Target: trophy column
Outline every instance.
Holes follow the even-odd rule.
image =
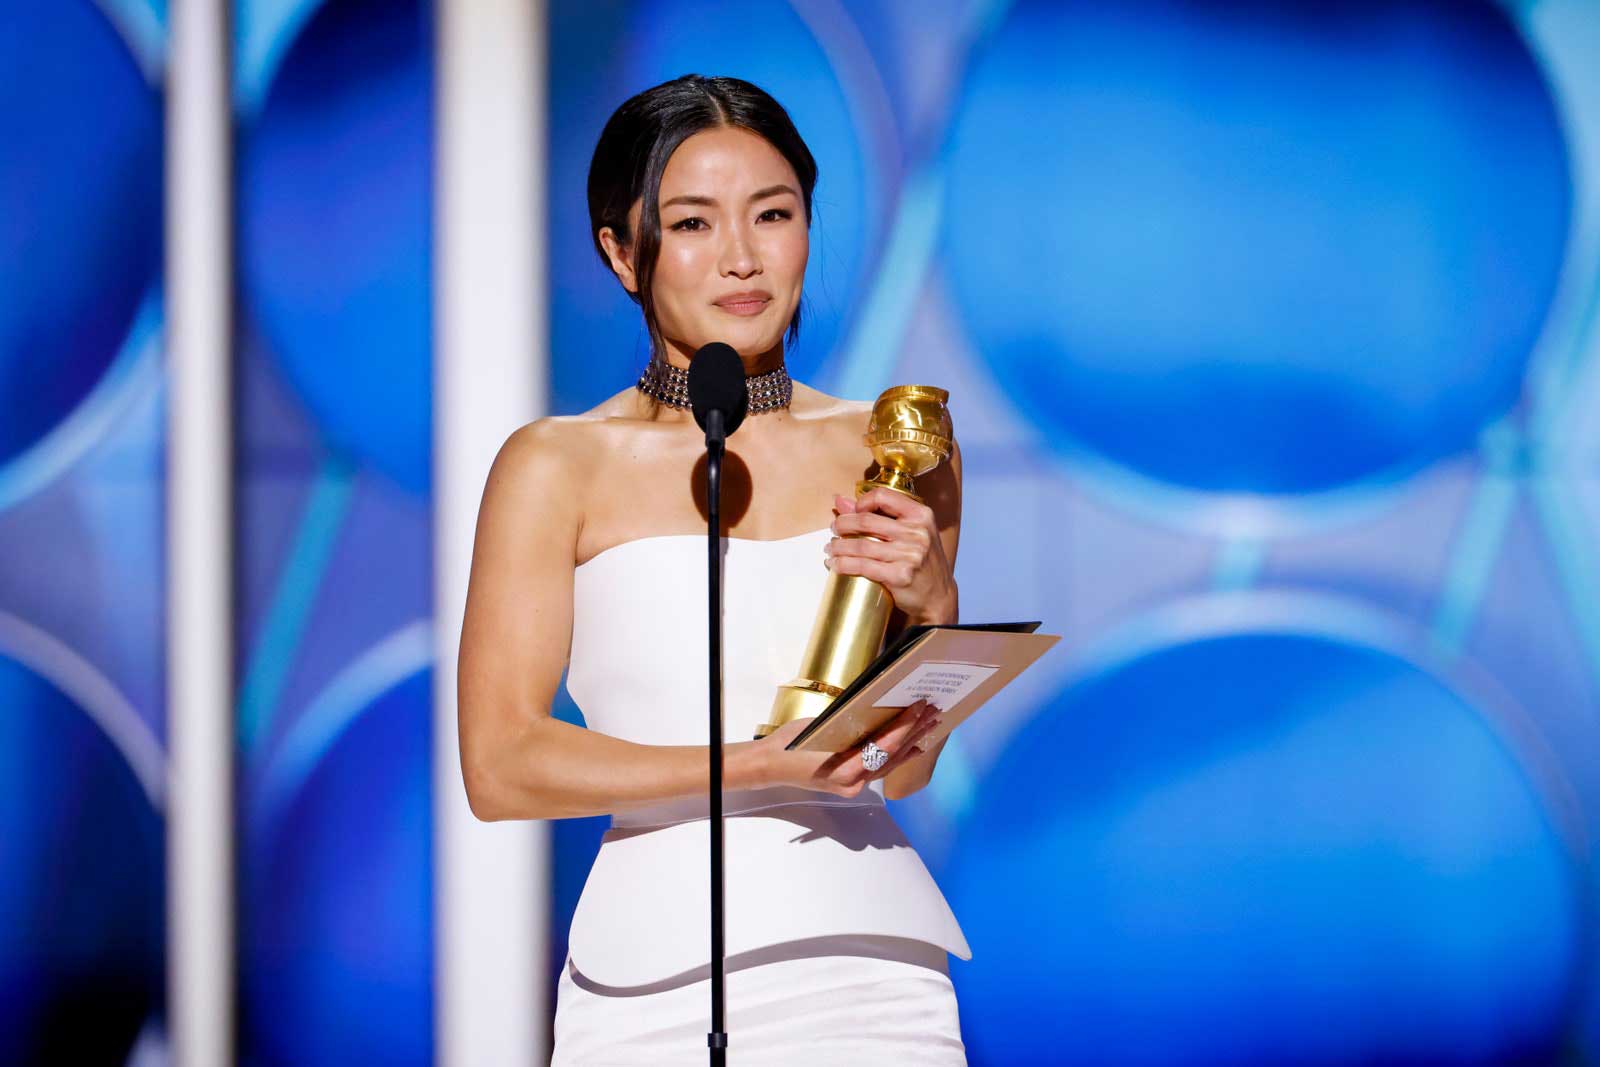
[[[779,687],[768,722],[757,730],[757,738],[764,737],[791,720],[819,715],[871,662],[882,647],[894,601],[883,585],[861,576],[833,574],[828,578],[797,677]],[[879,465],[873,476],[857,484],[857,497],[876,487],[900,492],[920,502],[913,479],[934,469],[950,455],[953,430],[947,408],[948,392],[931,386],[907,385],[887,389],[876,401],[864,440]]]

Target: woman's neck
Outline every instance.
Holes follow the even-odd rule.
[[[763,353],[753,356],[741,352],[740,356],[746,377],[752,377],[770,372],[785,365],[784,344],[780,341],[777,345]],[[656,345],[656,351],[671,365],[685,370],[689,368],[693,353],[672,340]]]

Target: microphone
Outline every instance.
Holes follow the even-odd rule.
[[[708,642],[708,684],[710,887],[711,1028],[707,1036],[711,1067],[725,1066],[728,1041],[725,1019],[725,851],[723,819],[723,789],[722,564],[720,542],[720,480],[725,438],[739,428],[748,410],[748,397],[743,364],[735,350],[726,343],[714,342],[699,348],[692,359],[687,383],[693,416],[706,435]]]
[[[743,363],[734,349],[724,342],[712,342],[698,349],[691,362],[688,374],[688,390],[695,422],[706,432],[708,444],[719,444],[739,427],[747,413],[748,397]]]

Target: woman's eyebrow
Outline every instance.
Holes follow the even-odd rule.
[[[718,203],[715,198],[699,195],[686,194],[671,198],[661,204],[662,208],[680,204],[685,205],[715,207]],[[758,190],[749,196],[749,203],[787,193],[798,197],[798,193],[788,184],[778,184]]]
[[[758,190],[750,196],[749,203],[786,193],[798,197],[798,193],[791,187],[786,184],[777,184]]]

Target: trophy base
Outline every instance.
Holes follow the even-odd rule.
[[[858,498],[874,488],[885,488],[904,494],[919,503],[924,502],[921,496],[915,492],[914,480],[901,471],[891,468],[881,468],[873,478],[858,481],[856,485],[856,494]]]
[[[826,709],[841,692],[838,688],[809,679],[797,679],[779,687],[771,711],[768,722],[757,728],[754,739],[764,738],[791,721],[816,716]]]

